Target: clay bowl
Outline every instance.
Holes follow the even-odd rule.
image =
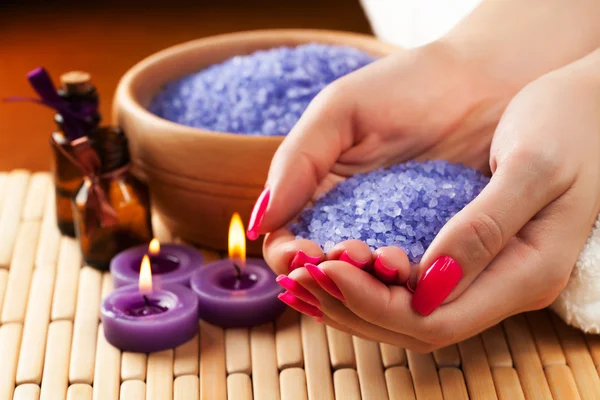
[[[249,54],[257,50],[283,46],[293,46],[310,42],[352,46],[377,56],[383,56],[399,50],[369,36],[340,32],[305,30],[269,30],[229,34],[196,40],[171,47],[148,57],[130,69],[122,78],[117,89],[113,106],[114,121],[125,130],[129,139],[134,174],[149,185],[155,212],[159,214],[167,228],[187,242],[221,251],[227,250],[229,222],[234,212],[239,212],[246,224],[255,201],[263,188],[271,158],[283,138],[238,135],[211,131],[189,127],[163,119],[146,110],[152,99],[165,83],[237,55]],[[248,254],[261,254],[261,241],[248,243]]]

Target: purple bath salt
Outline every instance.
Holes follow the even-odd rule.
[[[251,135],[284,136],[290,131],[313,98],[329,83],[374,61],[374,57],[351,47],[311,43],[294,47],[282,47],[258,51],[248,55],[238,56],[168,83],[152,102],[148,110],[161,117],[183,125],[215,131]]]
[[[359,239],[366,243],[373,251],[384,246],[399,246],[406,252],[411,262],[418,263],[425,251],[446,222],[475,198],[489,182],[489,178],[477,171],[459,164],[454,164],[440,160],[423,162],[409,162],[363,174],[358,174],[340,183],[333,189],[317,200],[313,206],[303,211],[298,220],[289,227],[297,238],[307,238],[316,242],[327,252],[337,243],[351,239]]]

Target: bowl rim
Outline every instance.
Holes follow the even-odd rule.
[[[353,41],[357,43],[365,43],[361,50],[374,55],[384,56],[402,50],[397,46],[381,41],[374,36],[360,33],[333,30],[313,29],[267,29],[263,30],[248,30],[209,36],[184,42],[165,48],[146,57],[130,68],[119,81],[113,102],[113,118],[118,125],[118,108],[125,108],[137,118],[143,119],[160,130],[174,132],[183,135],[189,135],[236,140],[241,142],[261,140],[273,144],[279,144],[286,136],[251,135],[217,131],[183,125],[158,116],[142,106],[132,87],[138,76],[144,72],[152,69],[158,63],[173,56],[188,52],[203,46],[214,46],[220,43],[230,43],[242,38],[248,42],[259,43],[266,39],[281,39],[282,41],[294,39],[300,42],[338,43],[340,45],[345,42]],[[337,40],[322,40],[328,37]],[[347,46],[353,46],[349,42]],[[372,47],[369,52],[368,47]]]

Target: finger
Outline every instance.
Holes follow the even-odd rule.
[[[540,180],[546,173],[518,161],[509,161],[500,165],[489,183],[475,199],[456,215],[443,227],[426,252],[419,266],[418,280],[413,299],[413,305],[418,312],[426,316],[430,314],[443,302],[455,299],[474,281],[481,272],[505,246],[510,239],[536,214],[565,190]]]
[[[337,260],[346,262],[360,269],[369,270],[372,264],[372,252],[367,244],[360,240],[347,240],[336,245],[328,252],[326,256],[328,260]]]
[[[271,163],[266,186],[255,206],[248,227],[248,238],[252,240],[257,238],[259,234],[269,232],[283,226],[302,210],[344,150],[352,146],[352,103],[349,97],[345,95],[344,77],[321,92],[310,104],[303,115],[278,148]]]
[[[289,230],[283,228],[267,235],[263,243],[263,257],[267,263],[275,273],[285,275],[297,268],[302,266],[306,263],[313,263],[317,264],[323,259],[324,255],[322,250],[315,242],[305,239],[297,240]]]
[[[408,281],[410,273],[410,262],[406,253],[401,248],[393,246],[388,246],[377,249],[375,253],[374,272],[376,277],[382,282],[388,285],[403,285]]]

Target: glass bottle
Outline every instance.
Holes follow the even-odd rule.
[[[111,227],[89,226],[85,216],[87,202],[89,198],[91,183],[88,177],[84,178],[83,183],[73,201],[73,210],[75,222],[75,230],[81,246],[84,262],[88,265],[101,270],[108,270],[110,261],[117,253],[130,247],[142,244],[146,244],[153,238],[150,214],[149,195],[147,187],[127,171],[130,160],[128,145],[126,137],[122,130],[117,127],[108,126],[98,128],[96,132],[92,135],[91,144],[101,160],[100,185],[106,195],[108,202],[116,212],[118,223]]]
[[[72,199],[80,187],[83,180],[81,172],[70,160],[55,147],[51,146],[54,158],[52,169],[55,187],[56,209],[56,216],[58,228],[63,235],[75,236],[72,205]],[[101,114],[97,111],[99,101],[97,91],[91,82],[90,75],[84,72],[74,71],[61,75],[61,82],[62,87],[57,91],[60,97],[69,102],[74,112],[78,112],[84,107],[95,108],[95,112],[90,113],[88,117],[88,128],[86,133],[90,135],[97,127],[101,120]],[[58,129],[52,133],[52,141],[73,156],[73,151],[64,132],[62,115],[56,113],[54,119]]]

